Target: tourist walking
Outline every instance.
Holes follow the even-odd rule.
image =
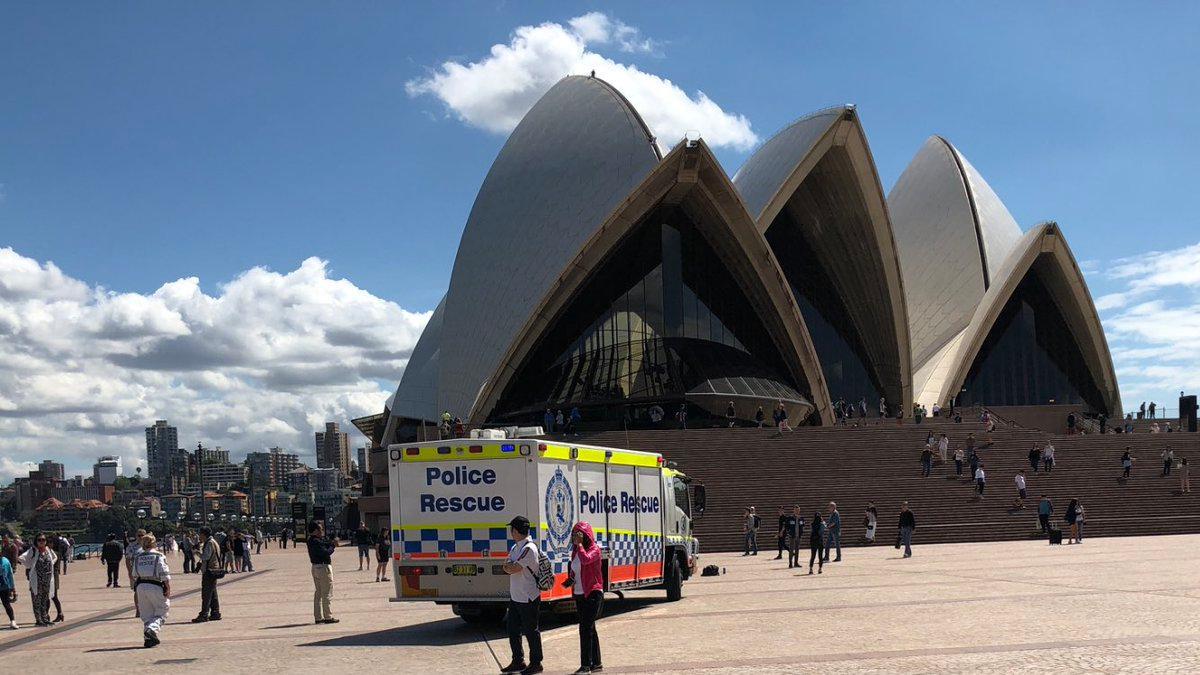
[[[170,604],[170,575],[165,556],[156,549],[156,540],[154,534],[146,534],[141,541],[141,552],[134,561],[133,567],[134,573],[133,581],[136,607],[138,616],[143,622],[144,647],[149,648],[157,646],[160,642],[159,634],[169,612]]]
[[[1015,508],[1021,509],[1025,509],[1025,500],[1027,496],[1025,470],[1021,469],[1015,477],[1014,480],[1018,495],[1014,504]]]
[[[364,562],[366,566],[365,569],[370,570],[371,546],[371,535],[364,522],[360,522],[354,533],[354,542],[357,548],[358,556],[359,571],[364,570]]]
[[[515,541],[502,568],[508,576],[510,597],[507,615],[507,627],[512,657],[510,664],[502,669],[501,673],[539,673],[543,671],[541,636],[539,626],[540,598],[541,592],[536,582],[539,565],[539,554],[537,546],[529,539],[530,521],[523,516],[516,516],[509,522],[510,536]],[[526,662],[522,636],[529,642],[529,663]]]
[[[727,422],[729,428],[733,428],[736,424],[736,409],[733,401],[729,401],[726,411]]]
[[[938,453],[942,463],[945,464],[948,462],[948,458],[949,440],[947,434],[942,433],[937,441]]]
[[[52,625],[49,614],[50,599],[56,595],[56,579],[55,568],[58,556],[50,549],[46,534],[40,533],[34,538],[34,544],[20,558],[22,565],[26,568],[34,617],[36,626],[43,627]]]
[[[828,506],[829,514],[826,523],[827,539],[824,552],[824,561],[829,563],[831,551],[836,548],[836,556],[833,562],[840,562],[842,558],[840,546],[841,523],[841,519],[835,503],[831,501]]]
[[[181,537],[179,542],[181,551],[183,555],[183,573],[188,574],[193,572],[195,567],[195,558],[194,543],[190,533],[184,533]]]
[[[377,562],[376,575],[376,581],[389,581],[387,574],[387,569],[392,557],[391,552],[392,542],[386,527],[380,529],[378,540],[376,547],[376,558]]]
[[[1076,514],[1076,520],[1075,524],[1076,532],[1075,540],[1077,544],[1081,544],[1082,540],[1085,520],[1085,510],[1082,504],[1077,501]]]
[[[592,526],[584,521],[579,521],[572,529],[572,550],[567,579],[563,582],[563,588],[571,588],[578,615],[580,646],[580,668],[575,671],[576,675],[602,670],[601,650],[595,624],[602,613],[603,595],[602,551],[596,541]]]
[[[789,557],[788,568],[802,567],[798,557],[802,542],[802,538],[805,524],[801,514],[800,506],[797,505],[793,507],[791,516],[787,519],[787,530],[786,534],[787,538]]]
[[[793,430],[789,424],[787,410],[782,401],[778,402],[777,416],[777,426],[779,435],[782,436],[782,432],[785,431],[792,432]]]
[[[755,414],[755,421],[759,429],[763,428],[765,421],[765,414],[762,406],[758,406],[757,410]]]
[[[218,621],[222,619],[216,581],[225,575],[222,549],[218,542],[213,538],[211,530],[208,526],[204,526],[199,529],[200,541],[201,597],[202,606],[198,615],[191,623],[200,623],[210,621]]]
[[[242,561],[242,569],[246,572],[253,572],[254,570],[251,558],[251,554],[254,542],[253,537],[249,532],[243,532],[238,535],[243,540]]]
[[[961,480],[962,474],[964,458],[964,451],[962,447],[958,447],[955,451],[954,456],[956,471],[956,477]]]
[[[815,560],[818,567],[818,573],[822,573],[825,555],[824,550],[824,546],[826,538],[826,525],[819,511],[814,512],[811,528],[810,539],[810,547],[809,576],[813,573],[813,565]]]
[[[1038,514],[1039,526],[1042,533],[1048,533],[1050,528],[1050,518],[1054,510],[1052,501],[1046,494],[1042,494],[1038,506]]]
[[[244,555],[246,543],[242,534],[239,530],[229,535],[231,556],[230,563],[232,568],[230,571],[237,573],[243,571],[244,567]]]
[[[984,493],[986,485],[986,475],[984,469],[984,465],[981,461],[975,469],[974,476],[978,498],[982,500],[984,497]]]
[[[16,590],[15,581],[12,564],[6,556],[0,556],[0,603],[3,607],[7,616],[9,624],[9,628],[15,630],[19,628],[15,620],[15,616],[12,604],[16,597]]]
[[[907,501],[902,502],[901,509],[898,520],[899,538],[899,544],[903,545],[904,549],[903,557],[908,558],[912,556],[911,544],[912,540],[912,536],[916,528],[915,516],[909,508]]]
[[[124,556],[123,548],[120,542],[116,540],[116,535],[110,532],[106,537],[106,541],[102,546],[100,559],[106,567],[106,587],[116,588],[120,588],[119,581],[119,574],[120,564]]]
[[[1163,463],[1163,467],[1161,475],[1164,477],[1169,477],[1171,472],[1172,466],[1174,462],[1174,453],[1172,448],[1169,446],[1162,452],[1161,456]]]
[[[331,614],[331,603],[333,584],[331,556],[337,545],[336,540],[326,538],[323,523],[315,520],[308,526],[307,548],[314,584],[314,624],[330,624],[340,622]]]
[[[757,532],[761,521],[755,512],[755,507],[752,506],[744,510],[743,516],[744,556],[758,555],[757,542]]]
[[[1181,459],[1179,474],[1181,483],[1181,493],[1190,493],[1190,470],[1187,456]]]
[[[1046,473],[1051,473],[1053,470],[1056,462],[1054,445],[1048,440],[1043,447],[1041,452],[1043,468]]]
[[[869,502],[865,510],[864,522],[865,530],[864,539],[869,544],[874,544],[877,529],[878,519],[878,512],[873,502]]]
[[[777,542],[778,552],[775,560],[782,559],[786,544],[787,520],[788,518],[786,508],[781,505],[778,510]]]
[[[1042,452],[1041,447],[1036,443],[1030,450],[1028,454],[1028,460],[1034,473],[1037,473],[1040,465]]]
[[[127,573],[127,579],[131,589],[132,587],[132,561],[140,551],[140,538],[146,534],[145,530],[139,528],[134,538],[130,539],[126,533],[126,540],[124,550],[124,560]]]
[[[933,454],[929,443],[926,443],[921,453],[921,473],[922,477],[927,477],[930,475],[932,467],[932,460]]]
[[[1129,479],[1131,475],[1134,459],[1130,451],[1131,448],[1127,445],[1121,458],[1121,462],[1123,469],[1122,477],[1125,479]]]

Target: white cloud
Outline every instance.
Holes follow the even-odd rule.
[[[441,100],[452,113],[465,123],[496,133],[509,133],[538,99],[561,78],[568,75],[594,72],[625,94],[663,145],[671,146],[689,131],[698,131],[709,145],[747,150],[759,141],[745,116],[728,113],[701,91],[691,95],[667,79],[640,70],[637,66],[619,63],[588,48],[597,45],[612,46],[625,53],[657,52],[657,43],[642,36],[637,29],[595,11],[569,20],[566,26],[553,22],[517,27],[509,44],[494,44],[485,58],[472,62],[447,61],[428,76],[405,83],[410,96],[431,95]]]
[[[1194,357],[1196,336],[1200,334],[1200,243],[1168,251],[1158,251],[1116,260],[1091,274],[1090,284],[1112,289],[1097,298],[1096,305],[1102,316],[1121,389],[1123,404],[1127,411],[1135,410],[1142,401],[1155,401],[1172,415],[1176,414],[1178,391],[1183,390],[1193,394],[1200,390],[1200,367]]]
[[[228,448],[236,453],[279,445],[312,456],[312,431],[328,419],[349,427],[349,418],[380,411],[399,377],[430,313],[410,312],[331,275],[325,262],[312,257],[287,274],[256,267],[221,285],[217,294],[204,294],[196,277],[166,283],[151,294],[116,293],[72,279],[50,262],[40,263],[6,248],[0,249],[0,439],[0,482],[27,471],[23,462],[53,457],[65,462],[72,473],[88,473],[95,456],[120,453],[129,472],[144,461],[144,426],[165,418],[180,428],[180,443],[193,448],[197,441]]]

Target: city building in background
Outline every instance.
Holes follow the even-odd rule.
[[[166,482],[170,476],[170,462],[172,453],[179,448],[177,428],[169,425],[167,420],[156,420],[153,426],[145,428],[148,477]]]
[[[233,486],[246,483],[248,476],[248,468],[243,464],[221,463],[213,463],[202,466],[203,481],[205,489],[220,490]]]
[[[65,468],[63,464],[50,459],[46,459],[38,464],[38,469],[46,480],[64,480],[65,476]]]
[[[246,460],[252,482],[257,487],[265,487],[276,488],[286,485],[288,474],[300,465],[299,456],[288,452],[281,448],[275,447],[266,452],[257,451],[248,453]]]
[[[93,482],[99,485],[114,485],[117,478],[122,475],[122,461],[120,456],[101,456],[93,466]]]
[[[348,477],[351,473],[351,461],[348,434],[339,430],[339,425],[335,422],[327,422],[323,432],[315,432],[315,448],[318,468],[335,468]]]

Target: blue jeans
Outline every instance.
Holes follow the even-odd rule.
[[[826,544],[824,552],[824,560],[828,562],[831,551],[836,549],[836,558],[841,559],[840,542],[840,529],[828,529],[826,536]]]
[[[904,548],[904,556],[911,556],[911,541],[913,529],[909,527],[902,527],[900,530],[900,538]]]
[[[745,534],[745,553],[748,554],[752,552],[756,554],[758,551],[756,537],[756,532],[752,531],[747,531]]]
[[[930,475],[932,466],[932,459],[922,459],[922,475],[926,477]]]

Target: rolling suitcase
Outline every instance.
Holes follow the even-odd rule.
[[[1062,531],[1057,527],[1051,526],[1048,536],[1050,546],[1051,545],[1061,545],[1063,538]]]

